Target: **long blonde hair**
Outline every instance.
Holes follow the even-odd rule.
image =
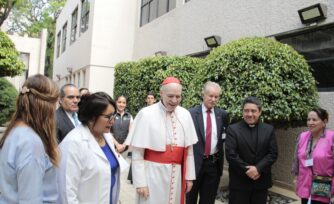
[[[56,166],[58,166],[59,160],[59,153],[56,136],[56,128],[55,113],[56,103],[58,99],[59,93],[57,85],[50,79],[42,75],[38,74],[28,78],[23,85],[19,95],[16,102],[16,110],[12,117],[10,122],[3,136],[0,141],[0,148],[2,148],[7,137],[11,130],[15,127],[17,122],[21,121],[29,126],[38,134],[42,141],[46,152],[50,159],[52,163]]]

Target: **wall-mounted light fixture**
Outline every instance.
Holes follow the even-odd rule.
[[[73,68],[71,67],[67,67],[67,70],[71,75],[73,71]]]
[[[207,37],[204,39],[208,47],[213,48],[219,46],[221,44],[221,40],[220,36],[214,35],[212,36]]]
[[[319,3],[299,10],[298,9],[298,13],[303,24],[308,24],[315,23],[322,20],[326,19],[327,15],[327,6],[323,4]]]
[[[157,51],[156,53],[155,51],[155,56],[166,56],[167,54],[167,52],[165,51]]]
[[[61,75],[60,74],[56,74],[56,79],[57,77],[58,81],[61,79]]]

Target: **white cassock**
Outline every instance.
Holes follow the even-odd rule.
[[[180,204],[182,192],[181,183],[182,169],[180,164],[168,164],[144,160],[144,154],[146,149],[162,152],[166,152],[166,145],[182,147],[187,147],[186,158],[186,169],[185,180],[196,180],[193,151],[192,145],[198,141],[194,125],[190,113],[185,109],[179,106],[173,112],[168,114],[163,104],[160,102],[142,109],[137,115],[130,130],[126,143],[131,145],[132,149],[132,167],[133,181],[135,188],[148,186],[149,192],[149,196],[147,200],[137,194],[136,203],[145,204],[156,204],[160,203],[165,204]]]

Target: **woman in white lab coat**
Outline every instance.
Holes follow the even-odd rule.
[[[102,92],[83,97],[79,109],[78,116],[82,124],[71,131],[60,144],[61,155],[61,159],[58,177],[60,196],[58,202],[62,204],[74,204],[78,203],[93,204],[116,204],[119,202],[120,182],[120,169],[125,161],[115,150],[110,130],[114,119],[115,103],[110,96]]]

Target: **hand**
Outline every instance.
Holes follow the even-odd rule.
[[[149,191],[148,187],[139,187],[135,190],[137,190],[137,192],[139,195],[140,196],[145,198],[145,201],[149,196]]]
[[[189,180],[186,180],[186,193],[190,192],[193,185],[193,181]]]
[[[122,153],[125,149],[126,145],[120,144],[116,144],[116,150],[120,153]]]
[[[251,178],[251,179],[256,180],[260,178],[260,175],[256,167],[254,166],[247,166],[245,167],[249,170],[246,171],[246,175]]]

